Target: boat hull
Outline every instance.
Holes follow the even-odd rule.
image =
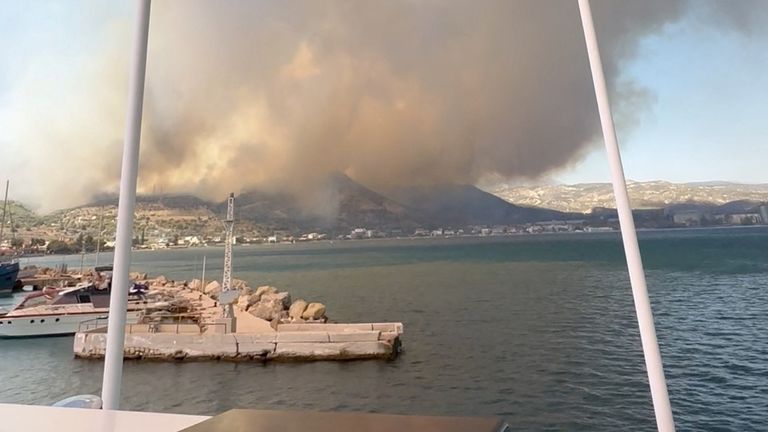
[[[0,296],[7,296],[11,295],[14,287],[16,283],[19,271],[19,265],[16,261],[16,263],[0,263]]]
[[[56,315],[56,314],[33,316],[0,316],[0,338],[15,338],[48,336],[71,335],[76,333],[83,322],[103,318],[107,318],[108,314],[104,312],[87,312],[89,313],[68,314]],[[128,311],[127,323],[135,323],[139,313],[136,311]]]

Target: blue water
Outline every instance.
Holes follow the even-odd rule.
[[[646,431],[655,427],[628,279],[619,237],[612,233],[425,240],[393,240],[236,247],[234,275],[255,285],[272,284],[301,297],[326,303],[332,319],[340,321],[401,321],[405,324],[404,353],[396,361],[292,364],[170,363],[126,362],[123,408],[213,415],[233,407],[363,411],[449,415],[501,415],[517,430]],[[679,430],[714,431],[768,430],[768,319],[765,312],[768,304],[768,228],[650,231],[639,234],[675,419]],[[44,339],[0,340],[0,401],[45,404],[75,393],[99,393],[102,363],[72,359],[70,337]],[[184,280],[200,273],[202,256],[207,255],[207,279],[221,277],[221,248],[137,252],[134,256],[135,268]],[[35,263],[80,265],[80,256],[35,258]],[[86,265],[93,263],[93,256],[86,256]]]

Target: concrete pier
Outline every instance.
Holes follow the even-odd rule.
[[[400,352],[400,337],[403,333],[403,323],[327,323],[324,305],[300,300],[291,303],[289,294],[278,292],[275,287],[264,286],[254,290],[241,281],[233,280],[241,295],[233,310],[235,318],[224,318],[216,297],[220,294],[218,282],[211,282],[205,289],[197,279],[190,283],[169,281],[163,276],[146,280],[146,274],[136,274],[135,278],[150,286],[149,295],[167,306],[177,305],[186,312],[151,312],[135,324],[127,324],[125,331],[124,358],[173,361],[186,360],[273,361],[353,360],[360,359],[393,359]],[[81,326],[74,339],[73,350],[76,358],[104,359],[106,348],[106,322],[101,319]]]
[[[291,324],[278,326],[277,331],[258,333],[226,333],[220,334],[211,332],[199,333],[199,326],[186,324],[169,333],[160,332],[152,333],[138,331],[134,328],[126,329],[124,359],[164,360],[169,361],[192,360],[265,361],[300,361],[378,359],[391,359],[397,356],[400,346],[399,338],[403,330],[402,323],[372,323],[368,324]],[[100,359],[104,357],[106,346],[106,328],[100,328],[76,333],[73,348],[75,356],[79,358]]]

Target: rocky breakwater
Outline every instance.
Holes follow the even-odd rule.
[[[303,299],[292,300],[291,293],[280,291],[275,287],[266,285],[255,288],[250,287],[246,281],[234,279],[232,283],[233,288],[239,291],[240,295],[236,303],[238,310],[246,312],[255,317],[272,323],[273,328],[282,323],[327,323],[326,307],[323,303],[315,302],[309,302]],[[206,285],[203,290],[206,295],[216,300],[220,294],[222,289],[221,284],[216,280]],[[199,289],[201,282],[195,278],[189,285],[191,289]]]
[[[204,285],[198,280],[176,282],[159,276],[149,282],[152,291],[161,291],[166,296],[178,299],[190,299],[190,312],[201,318],[194,323],[132,327],[126,334],[124,357],[128,359],[167,360],[296,361],[375,359],[393,359],[400,353],[400,337],[404,331],[401,323],[329,323],[324,304],[301,299],[291,300],[291,295],[271,286],[250,287],[246,281],[233,279],[233,288],[238,290],[240,295],[235,305],[236,331],[232,332],[214,324],[221,316],[221,308],[217,302],[222,286],[216,281]],[[76,358],[104,358],[107,334],[103,328],[76,334],[73,348]]]

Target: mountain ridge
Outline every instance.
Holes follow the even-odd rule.
[[[631,204],[634,209],[664,208],[674,204],[681,204],[685,203],[707,205],[721,205],[732,201],[747,200],[758,202],[768,202],[768,184],[751,184],[719,181],[705,182],[677,183],[665,181],[630,181],[627,185]],[[608,208],[615,207],[612,185],[608,183],[579,183],[581,184],[529,186],[513,186],[501,184],[485,189],[513,204],[551,208],[555,210],[584,213],[589,213],[594,208]]]

